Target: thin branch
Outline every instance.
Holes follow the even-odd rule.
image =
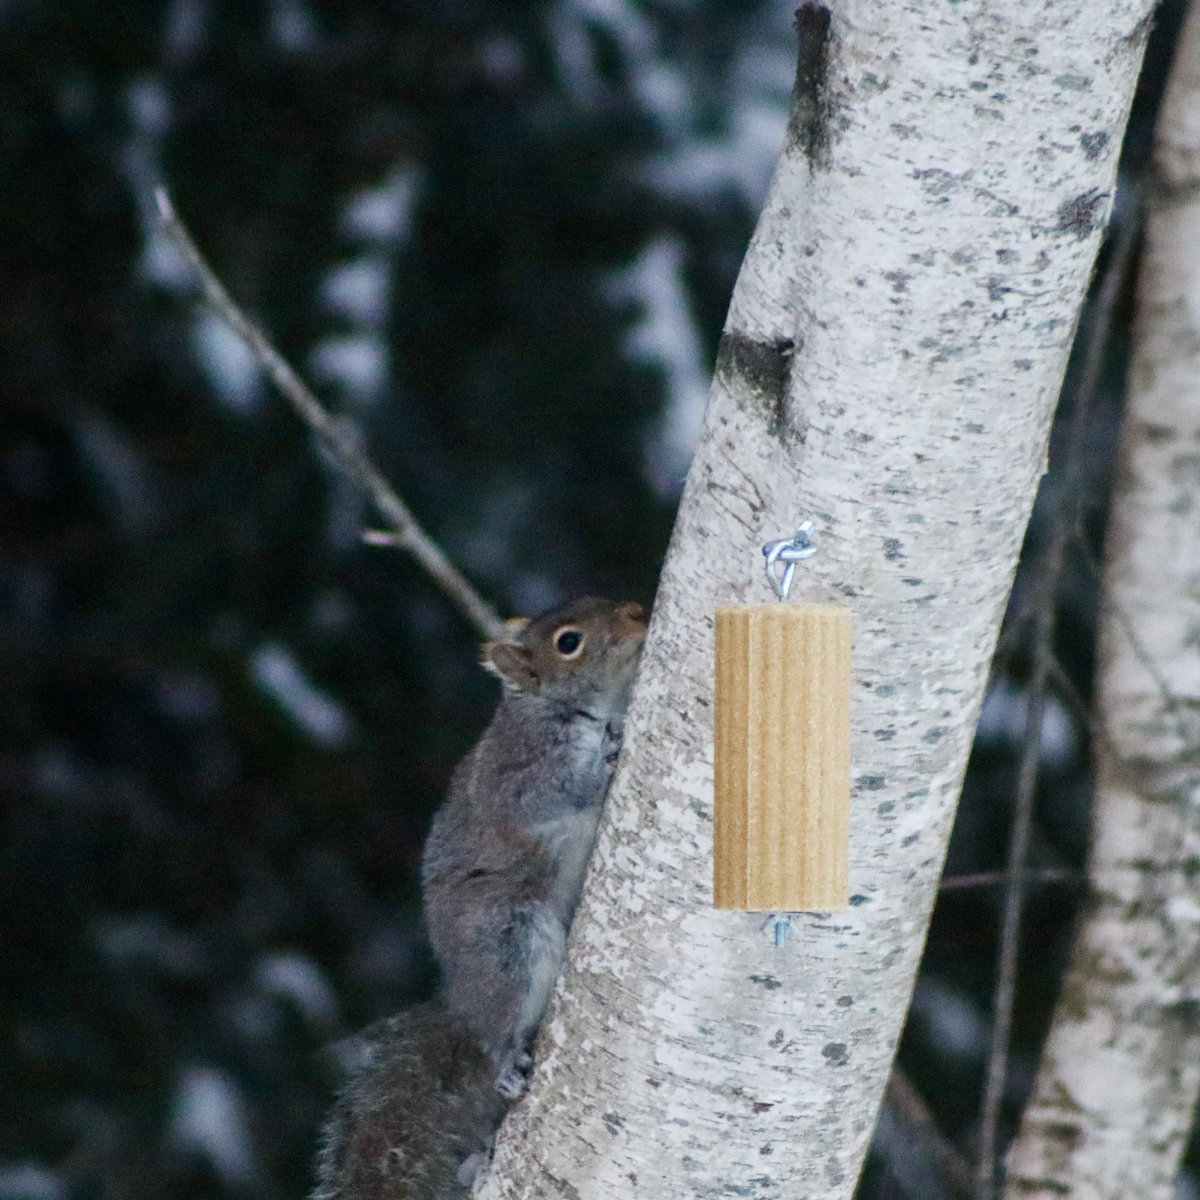
[[[1057,655],[1050,665],[1049,680],[1084,727],[1093,743],[1102,745],[1109,756],[1115,763],[1126,766],[1126,760],[1119,751],[1102,714],[1085,700],[1075,683],[1071,680]]]
[[[258,327],[243,314],[206,261],[175,210],[165,188],[155,189],[155,201],[163,230],[191,268],[200,284],[203,299],[212,312],[240,337],[283,396],[324,445],[340,468],[368,494],[389,527],[387,542],[409,552],[459,610],[484,638],[498,637],[503,625],[499,617],[426,533],[374,463],[360,449],[346,427],[330,414]]]
[[[1052,523],[1048,542],[1035,568],[1034,594],[1036,602],[1032,672],[1007,862],[1004,903],[993,1007],[993,1026],[981,1112],[979,1153],[975,1176],[975,1200],[993,1200],[997,1193],[999,1119],[1006,1083],[1024,894],[1023,883],[1030,839],[1048,679],[1052,671],[1057,591],[1073,523],[1064,511]],[[1113,243],[1111,256],[1096,296],[1095,308],[1075,391],[1063,463],[1063,505],[1071,503],[1090,408],[1097,391],[1116,303],[1140,233],[1140,223],[1131,213]]]
[[[974,889],[1008,884],[1008,872],[994,871],[996,872],[979,872],[962,875],[944,877],[939,884],[939,892]],[[1084,875],[1079,871],[1061,868],[1043,868],[1023,871],[1022,878],[1023,883],[1056,883],[1080,885],[1084,882]]]
[[[999,1115],[1006,1082],[1021,921],[1024,898],[1023,878],[1031,831],[1036,780],[1040,756],[1040,736],[1045,707],[1049,656],[1054,628],[1054,595],[1062,559],[1060,539],[1053,534],[1040,570],[1039,590],[1043,592],[1036,623],[1033,672],[1029,684],[1029,701],[1018,775],[1004,886],[1004,905],[993,1007],[993,1026],[982,1107],[979,1154],[975,1184],[976,1200],[993,1200],[996,1190]]]
[[[954,1143],[941,1129],[921,1094],[904,1073],[894,1066],[887,1085],[885,1101],[903,1122],[930,1161],[955,1200],[964,1200],[971,1195],[973,1173],[971,1164]]]
[[[1175,720],[1177,734],[1184,745],[1190,744],[1191,736],[1180,699],[1171,689],[1165,677],[1139,637],[1133,619],[1127,611],[1113,600],[1108,589],[1104,587],[1103,571],[1099,561],[1084,548],[1081,556],[1088,573],[1100,589],[1099,602],[1100,615],[1110,614],[1125,636],[1139,663],[1152,679],[1164,708]],[[1113,757],[1120,762],[1124,762],[1123,757],[1114,750]]]

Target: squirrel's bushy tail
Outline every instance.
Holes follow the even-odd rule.
[[[355,1062],[324,1128],[312,1200],[453,1200],[466,1195],[476,1172],[487,1161],[492,1141],[507,1106],[494,1087],[495,1065],[442,1005],[436,1001],[412,1007],[369,1027],[353,1041]]]

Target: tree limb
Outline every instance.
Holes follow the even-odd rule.
[[[1200,99],[1200,6],[1193,2],[1184,22],[1158,123],[1128,383],[1128,399],[1106,547],[1098,677],[1098,705],[1108,737],[1095,743],[1096,785],[1088,896],[1029,1104],[1010,1154],[1007,1196],[1014,1200],[1170,1200],[1200,1088],[1200,906],[1196,899],[1196,867],[1200,860],[1200,522],[1196,447],[1200,437],[1200,322],[1194,301],[1200,282],[1200,129],[1195,118]]]
[[[914,1139],[925,1153],[944,1182],[948,1191],[958,1200],[966,1200],[971,1196],[974,1176],[972,1164],[961,1152],[952,1140],[944,1134],[921,1094],[911,1081],[898,1067],[894,1067],[887,1084],[885,1101],[901,1119]]]
[[[412,513],[368,456],[358,446],[346,426],[330,414],[260,329],[240,310],[203,256],[176,211],[165,188],[155,188],[155,199],[161,227],[195,274],[204,302],[243,342],[289,404],[314,433],[342,471],[366,492],[389,526],[386,535],[365,534],[368,543],[394,545],[410,554],[483,637],[498,637],[503,625],[497,613],[486,603],[435,542],[421,528]]]
[[[1056,396],[1114,184],[1116,156],[1141,57],[1149,0],[1105,6],[1074,0],[1054,9],[859,1],[802,5],[796,100],[771,190],[734,290],[700,445],[688,475],[654,610],[619,763],[569,944],[567,966],[540,1036],[529,1094],[509,1114],[479,1200],[756,1197],[760,1200],[847,1200],[853,1192],[907,1007],[1006,596],[1038,480]],[[714,604],[773,601],[761,573],[761,545],[813,518],[821,551],[804,565],[796,600],[843,603],[854,611],[851,908],[832,914],[795,914],[782,947],[757,915],[712,908],[712,668]],[[1090,131],[1091,155],[1078,150],[1080,128]]]
[[[999,1122],[1005,1090],[1024,895],[1025,864],[1031,833],[1048,681],[1055,667],[1053,646],[1059,585],[1067,546],[1077,527],[1072,513],[1060,511],[1052,516],[1048,541],[1036,563],[1033,661],[1009,846],[993,1009],[993,1027],[984,1089],[975,1188],[976,1200],[992,1200],[997,1187]],[[1080,489],[1077,480],[1088,419],[1097,390],[1117,299],[1136,245],[1139,224],[1131,215],[1118,232],[1097,296],[1072,406],[1061,468],[1063,507],[1080,503]]]

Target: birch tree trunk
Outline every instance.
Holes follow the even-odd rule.
[[[1045,5],[847,0],[832,7],[803,6],[797,90],[781,160],[733,296],[702,438],[687,483],[659,591],[622,757],[572,937],[568,965],[541,1037],[531,1093],[508,1120],[480,1197],[683,1198],[737,1195],[815,1200],[852,1194],[907,1006],[995,637],[1046,448],[1048,428],[1086,282],[1108,210],[1119,144],[1141,55],[1151,0]],[[761,543],[791,533],[805,517],[815,520],[820,553],[803,565],[792,598],[848,604],[855,616],[852,906],[846,913],[797,915],[781,947],[759,916],[711,908],[712,612],[718,601],[773,601],[762,572]]]
[[[1101,637],[1100,709],[1109,739],[1096,745],[1097,785],[1088,900],[1028,1110],[1010,1157],[1008,1196],[1168,1200],[1200,1088],[1200,757],[1200,209],[1200,6],[1193,4],[1183,30],[1159,120],[1120,468],[1109,530]]]

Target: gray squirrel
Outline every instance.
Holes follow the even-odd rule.
[[[557,978],[604,800],[621,746],[623,722],[647,625],[642,606],[587,597],[530,620],[510,621],[502,638],[484,645],[483,665],[502,680],[503,694],[487,730],[452,775],[445,803],[435,817],[423,855],[422,884],[427,928],[443,982],[438,998],[370,1026],[358,1039],[359,1064],[346,1082],[326,1127],[313,1200],[445,1200],[464,1195],[490,1154],[491,1141],[508,1104],[526,1089],[531,1044]]]

